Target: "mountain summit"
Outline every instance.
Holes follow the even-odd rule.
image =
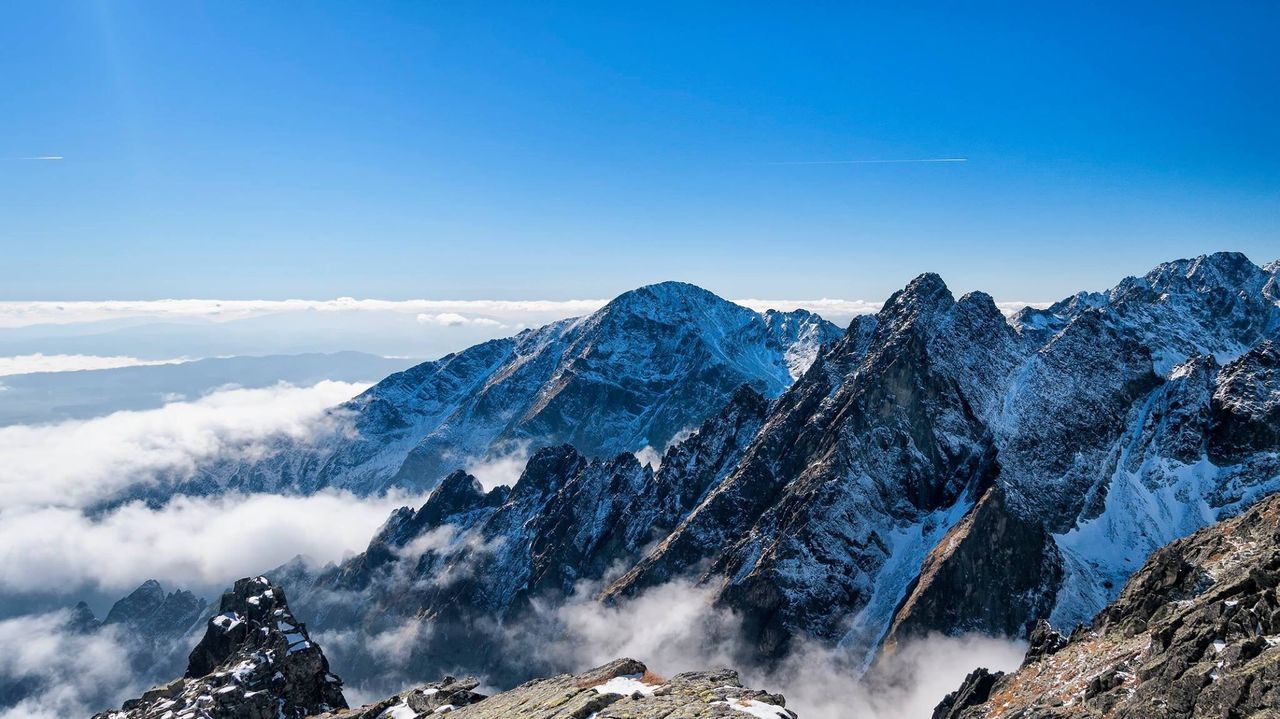
[[[777,397],[809,367],[821,347],[841,336],[838,328],[806,310],[757,313],[687,283],[664,282],[624,293],[593,314],[521,332],[514,337],[490,341],[392,375],[331,413],[336,423],[350,423],[351,429],[317,445],[283,443],[263,462],[217,467],[207,472],[191,489],[203,493],[220,489],[310,491],[332,486],[367,494],[393,487],[428,489],[453,470],[546,446],[569,443],[588,456],[603,457],[650,448],[659,454],[672,439],[716,413],[739,386],[746,385],[768,398]]]

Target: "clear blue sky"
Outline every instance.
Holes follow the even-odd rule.
[[[894,3],[744,3],[226,2],[50,2],[4,2],[0,13],[0,239],[3,299],[431,297],[460,298],[598,297],[663,278],[697,282],[726,296],[883,298],[920,271],[939,271],[956,290],[983,288],[1003,299],[1050,300],[1078,288],[1101,288],[1164,259],[1235,248],[1262,262],[1280,254],[1280,3],[1046,3],[904,5]],[[963,157],[967,163],[849,165],[782,162]],[[16,160],[46,154],[62,161]]]

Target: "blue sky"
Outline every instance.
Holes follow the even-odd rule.
[[[1163,260],[1221,249],[1239,249],[1261,263],[1280,255],[1280,5],[1273,3],[1082,3],[1051,9],[1040,3],[919,5],[888,9],[898,3],[645,3],[7,2],[0,11],[0,241],[4,255],[0,299],[306,298],[597,298],[660,279],[690,280],[730,297],[884,297],[922,270],[938,271],[958,291],[983,288],[1001,299],[1038,301],[1105,286]],[[968,162],[864,165],[785,163],[963,157]],[[17,160],[48,154],[62,161]]]

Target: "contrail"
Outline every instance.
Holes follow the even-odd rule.
[[[872,164],[902,164],[925,163],[962,163],[967,162],[969,158],[925,158],[921,159],[876,159],[842,160],[789,161],[771,162],[761,163],[768,165],[849,165]]]
[[[20,157],[15,159],[27,161],[55,161],[64,160],[63,156],[31,156],[29,157]]]

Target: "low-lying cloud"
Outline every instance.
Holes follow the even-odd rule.
[[[270,440],[284,437],[304,441],[348,430],[343,417],[325,410],[357,394],[369,385],[325,380],[308,388],[284,384],[262,389],[226,389],[192,401],[172,402],[158,409],[118,412],[102,417],[49,424],[0,426],[0,507],[6,511],[23,506],[88,506],[109,498],[129,486],[194,471],[198,464],[218,458],[239,457],[250,458],[267,452]]]
[[[745,641],[739,616],[715,604],[715,588],[678,579],[616,604],[604,604],[594,600],[601,583],[583,583],[568,602],[543,606],[540,620],[506,631],[510,651],[523,652],[568,671],[581,671],[621,657],[636,658],[661,675],[723,667],[738,669],[746,686],[785,694],[788,707],[806,719],[927,719],[943,696],[959,687],[966,674],[981,665],[993,670],[1010,670],[1019,666],[1025,650],[1023,643],[976,635],[953,637],[934,635],[904,642],[865,674],[860,657],[813,641],[797,640],[785,657],[774,663],[762,663]]]
[[[262,389],[225,389],[192,401],[173,402],[154,410],[118,412],[93,419],[0,428],[0,593],[72,593],[85,590],[124,592],[151,577],[186,587],[217,589],[240,576],[265,571],[302,553],[322,562],[338,560],[347,552],[361,550],[395,507],[420,504],[420,498],[392,495],[365,499],[334,490],[308,496],[233,493],[210,497],[177,496],[158,507],[134,500],[102,512],[100,507],[150,483],[182,479],[206,463],[263,456],[281,438],[306,442],[350,430],[345,417],[328,409],[362,390],[367,385],[326,381],[307,387],[280,385]]]
[[[5,688],[22,687],[22,698],[9,706],[0,703],[0,719],[61,719],[65,717],[86,716],[116,704],[121,696],[133,695],[145,687],[136,686],[124,640],[112,626],[90,633],[76,631],[71,624],[71,614],[66,610],[34,615],[26,615],[0,620],[0,701],[11,698]]]
[[[425,323],[438,323],[440,318],[458,317],[469,323],[491,322],[512,327],[593,312],[607,304],[607,299],[533,300],[435,300],[421,299],[399,300],[362,299],[346,297],[328,300],[235,300],[191,299],[84,301],[0,301],[0,329],[38,325],[145,319],[225,322],[263,316],[305,312],[324,313],[373,313],[409,315],[428,318]],[[844,299],[837,298],[773,299],[746,298],[732,301],[757,311],[807,309],[838,323],[856,315],[875,313],[882,305],[884,300]],[[1008,301],[996,303],[1008,314],[1029,303]]]
[[[45,324],[65,324],[127,319],[201,320],[223,322],[277,314],[307,312],[330,313],[388,313],[435,316],[452,313],[462,316],[493,316],[548,315],[563,317],[592,312],[607,303],[605,299],[537,300],[386,300],[343,297],[329,300],[235,300],[193,299],[81,301],[0,301],[0,329]]]
[[[117,368],[121,367],[176,364],[188,361],[184,358],[149,360],[126,356],[107,356],[72,354],[48,354],[37,353],[33,354],[0,357],[0,376],[6,376],[35,373],[63,372]]]
[[[421,504],[421,497],[389,496],[362,499],[344,492],[330,491],[308,496],[230,494],[210,498],[178,496],[157,509],[135,501],[94,517],[77,508],[51,507],[0,513],[0,594],[73,592],[77,589],[123,594],[151,577],[186,588],[215,592],[236,578],[259,573],[281,565],[300,553],[318,564],[339,560],[351,552],[363,550],[377,529],[396,507]]]
[[[475,477],[486,493],[498,486],[513,486],[521,476],[529,460],[531,445],[525,441],[517,441],[493,450],[488,456],[469,459],[464,466],[465,471]]]

